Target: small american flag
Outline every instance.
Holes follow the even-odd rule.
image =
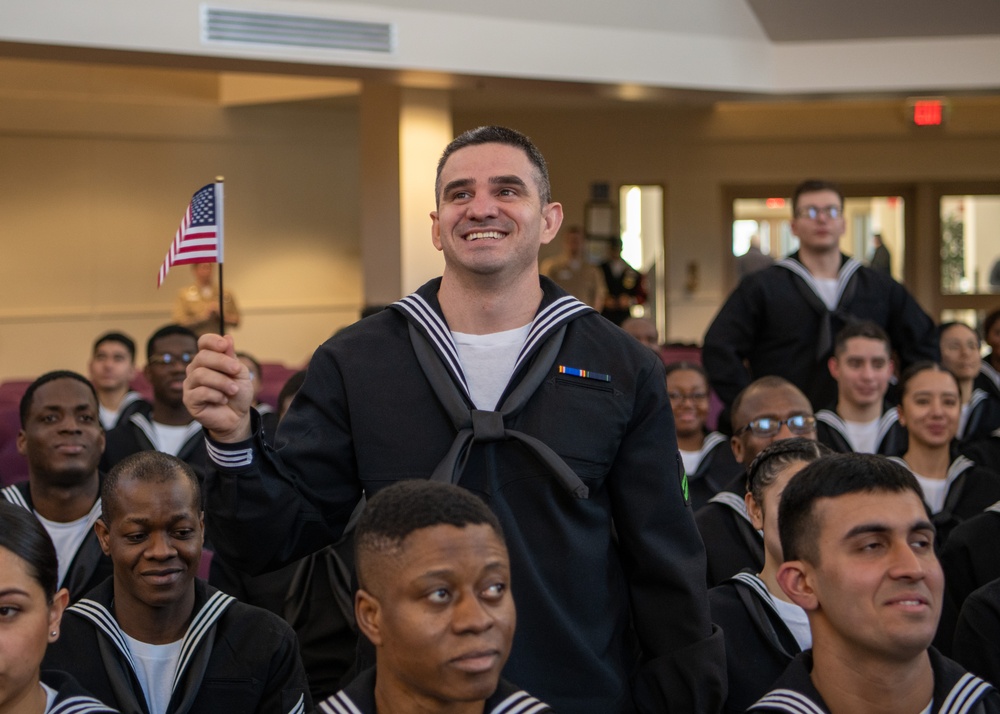
[[[219,182],[206,185],[194,194],[184,216],[169,250],[159,271],[157,287],[161,285],[172,266],[177,265],[200,263],[223,263],[223,184]]]

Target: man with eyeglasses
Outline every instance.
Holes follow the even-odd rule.
[[[143,372],[152,387],[153,401],[108,432],[106,448],[101,463],[101,471],[107,471],[126,456],[145,450],[155,450],[176,456],[192,466],[201,478],[205,475],[207,456],[201,425],[192,418],[183,402],[183,385],[187,367],[197,350],[197,337],[190,329],[176,324],[169,324],[155,331],[147,343],[147,364]]]
[[[756,455],[773,442],[794,437],[816,439],[816,420],[808,400],[798,388],[780,377],[768,376],[755,381],[738,395],[733,404],[732,421],[734,432],[730,443],[733,455],[745,469],[695,514],[695,520],[706,547],[708,587],[714,587],[746,568],[756,568],[759,573],[764,561],[764,547],[762,534],[754,528],[747,512],[744,496],[747,490],[746,472]]]
[[[741,280],[710,326],[704,338],[703,363],[711,378],[713,389],[727,405],[754,379],[767,375],[783,376],[802,390],[817,409],[836,401],[837,387],[827,368],[827,361],[832,355],[834,334],[853,321],[869,320],[884,328],[900,358],[901,367],[923,359],[938,360],[934,323],[902,285],[886,275],[876,272],[840,251],[840,241],[846,230],[842,192],[836,184],[811,179],[800,184],[793,193],[791,231],[799,238],[800,249],[775,265]]]

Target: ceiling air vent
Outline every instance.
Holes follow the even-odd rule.
[[[223,42],[247,44],[391,53],[393,49],[393,29],[390,24],[341,20],[310,16],[300,16],[215,8],[202,6],[202,42]]]

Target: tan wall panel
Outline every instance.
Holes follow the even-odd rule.
[[[0,378],[33,376],[49,369],[84,366],[92,339],[100,332],[114,328],[127,329],[141,344],[153,329],[168,321],[174,294],[191,280],[187,266],[174,267],[160,291],[156,289],[156,274],[192,193],[219,174],[226,176],[226,287],[236,292],[245,320],[236,332],[238,344],[265,359],[298,364],[335,329],[354,320],[361,303],[357,121],[354,111],[306,105],[228,109],[194,107],[144,106],[139,118],[124,105],[74,105],[73,112],[51,115],[51,102],[4,100],[10,113],[19,117],[13,125],[0,119],[0,243],[5,251],[0,266]],[[34,112],[39,128],[27,131],[24,118]],[[152,126],[143,122],[149,114],[157,116]]]

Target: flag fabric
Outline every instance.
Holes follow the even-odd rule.
[[[172,266],[177,265],[200,263],[223,263],[223,184],[219,182],[206,185],[194,194],[177,231],[174,239],[159,271],[157,287],[161,285]]]

